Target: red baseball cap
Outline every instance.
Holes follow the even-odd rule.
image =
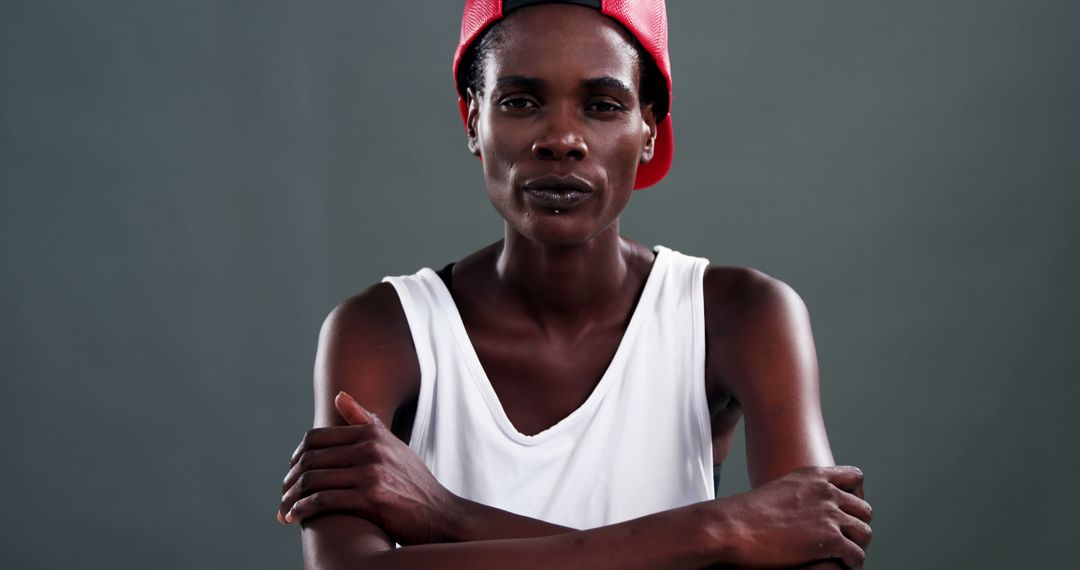
[[[466,0],[461,26],[460,40],[454,55],[453,72],[461,115],[467,126],[468,109],[463,88],[458,76],[461,59],[475,39],[487,28],[512,10],[529,5],[557,3],[580,5],[596,8],[603,14],[614,19],[632,34],[652,58],[666,81],[667,109],[671,107],[671,79],[668,49],[666,9],[664,0]],[[669,171],[673,155],[673,137],[669,110],[662,116],[657,118],[657,132],[652,159],[646,163],[639,165],[634,186],[635,190],[650,186],[660,181]]]

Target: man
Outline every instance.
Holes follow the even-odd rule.
[[[706,261],[660,247],[650,249],[619,235],[619,217],[635,189],[654,183],[665,175],[671,159],[670,85],[663,1],[555,2],[476,0],[467,4],[455,70],[471,152],[482,159],[488,197],[505,220],[504,238],[442,270],[388,279],[336,307],[322,326],[316,366],[316,428],[306,434],[285,477],[280,519],[302,523],[307,568],[699,568],[717,563],[741,567],[861,566],[870,537],[870,507],[862,498],[862,475],[856,468],[834,467],[819,405],[816,356],[805,306],[790,287],[753,269],[708,266]],[[709,482],[712,464],[726,456],[738,416],[745,415],[751,492],[715,500]]]

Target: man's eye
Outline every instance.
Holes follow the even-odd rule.
[[[530,100],[523,97],[516,97],[512,98],[508,98],[501,101],[500,104],[503,107],[515,109],[525,109],[536,105]]]
[[[615,112],[621,110],[622,106],[616,103],[605,101],[597,101],[589,105],[587,109],[600,112]]]

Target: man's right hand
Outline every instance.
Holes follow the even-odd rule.
[[[819,561],[836,561],[851,569],[862,567],[871,537],[871,507],[863,498],[863,473],[854,466],[804,467],[746,493],[716,500],[718,516],[717,537],[730,545],[727,562],[741,567],[786,568],[797,567]]]

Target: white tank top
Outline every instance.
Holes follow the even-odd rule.
[[[705,391],[705,336],[702,280],[708,261],[656,245],[653,266],[614,358],[591,394],[582,405],[552,427],[532,436],[518,432],[506,415],[472,345],[450,293],[436,272],[427,267],[412,275],[383,278],[396,288],[412,334],[421,373],[419,397],[409,445],[449,491],[468,499],[533,518],[578,529],[599,527],[714,498],[711,430]]]

